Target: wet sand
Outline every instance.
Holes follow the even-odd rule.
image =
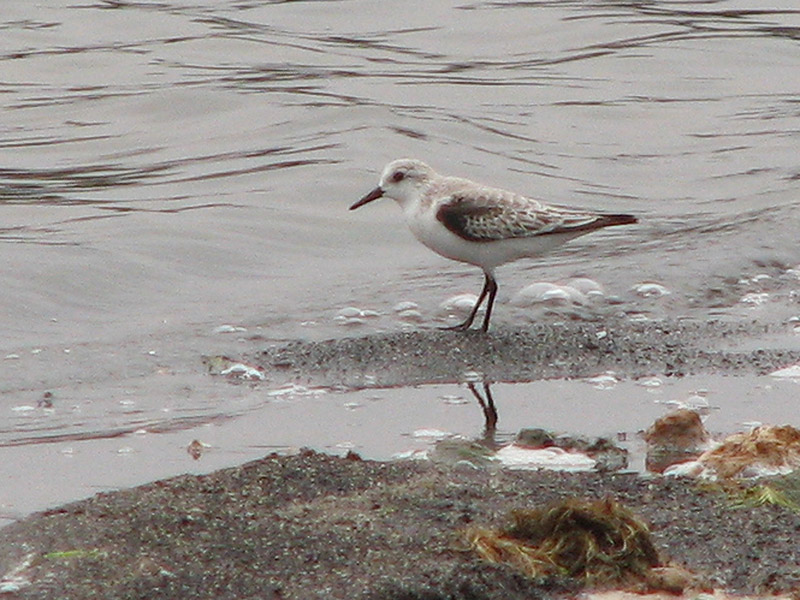
[[[525,329],[496,328],[488,336],[479,331],[455,332],[436,330],[390,333],[309,343],[299,342],[273,346],[248,359],[265,372],[272,383],[301,382],[313,385],[354,388],[411,385],[422,383],[460,382],[478,375],[486,381],[522,382],[551,378],[588,377],[611,369],[629,379],[648,375],[683,376],[701,373],[766,373],[800,361],[800,344],[795,336],[788,337],[784,347],[773,347],[763,338],[774,336],[785,329],[784,325],[770,326],[758,322],[686,321],[655,321],[635,322],[619,320],[596,323],[541,324]],[[756,350],[735,349],[742,344],[762,346]]]
[[[4,573],[32,554],[32,565],[23,573],[33,580],[15,598],[265,598],[507,599],[560,596],[577,591],[576,582],[563,579],[529,581],[511,568],[488,564],[464,549],[463,532],[470,525],[500,526],[510,509],[530,507],[568,496],[600,498],[610,495],[639,513],[651,526],[660,553],[703,575],[710,584],[743,593],[783,592],[800,587],[800,515],[776,507],[734,508],[725,494],[687,480],[639,478],[633,475],[561,474],[550,472],[487,472],[464,466],[448,469],[425,463],[384,463],[338,458],[308,452],[292,457],[271,457],[204,476],[183,476],[118,493],[104,494],[32,517],[0,531],[0,565]]]
[[[92,597],[139,598],[380,598],[405,599],[562,597],[578,589],[575,581],[557,579],[533,582],[507,567],[487,564],[463,548],[463,532],[469,525],[500,526],[512,508],[526,508],[569,497],[602,498],[611,495],[648,521],[662,554],[703,575],[712,586],[749,594],[800,590],[800,515],[780,507],[738,508],[717,488],[682,479],[644,478],[629,474],[484,471],[461,463],[452,468],[417,462],[384,463],[326,456],[308,451],[296,456],[275,456],[201,476],[182,476],[119,492],[108,493],[29,517],[0,530],[0,574],[13,572],[22,586],[14,598]],[[797,349],[735,350],[738,338],[769,332],[759,324],[620,323],[539,326],[525,331],[500,330],[489,336],[424,331],[274,346],[249,358],[266,370],[269,381],[303,381],[317,385],[367,386],[463,379],[465,371],[478,370],[488,379],[517,380],[589,374],[611,368],[630,377],[648,374],[767,372],[800,360]]]

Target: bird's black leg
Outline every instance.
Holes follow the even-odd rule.
[[[483,387],[485,399],[479,393],[474,383],[468,382],[467,384],[474,397],[476,398],[484,414],[485,420],[485,435],[493,435],[496,429],[498,418],[496,407],[491,393],[490,384],[487,382],[483,382]]]
[[[496,439],[496,427],[498,418],[497,411],[492,396],[489,382],[483,382],[483,387],[485,400],[478,391],[474,383],[468,382],[468,386],[473,395],[477,400],[484,414],[485,419],[483,437],[482,443],[488,448],[494,452],[499,448]]]
[[[444,327],[441,329],[448,330],[463,331],[468,329],[472,324],[483,301],[492,286],[494,287],[494,293],[496,293],[497,284],[491,276],[487,273],[485,273],[485,280],[483,288],[473,308],[465,321],[457,325],[453,326]],[[484,329],[488,326],[488,321],[485,320]]]
[[[488,329],[493,306],[498,289],[498,285],[494,277],[486,273],[486,286],[488,286],[488,297],[482,329],[483,332],[488,332]]]

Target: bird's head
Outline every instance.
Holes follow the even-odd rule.
[[[419,160],[411,159],[401,159],[390,162],[384,169],[378,186],[350,207],[351,211],[379,198],[384,197],[391,198],[398,202],[401,206],[414,199],[419,197],[421,191],[435,174],[429,166]]]

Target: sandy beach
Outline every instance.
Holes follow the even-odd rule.
[[[489,564],[465,547],[464,532],[470,526],[501,527],[511,511],[566,498],[613,498],[631,509],[648,523],[661,556],[688,568],[711,587],[742,594],[796,593],[800,582],[800,514],[778,506],[742,507],[721,487],[691,480],[637,475],[487,469],[461,461],[450,467],[419,461],[374,462],[352,455],[343,459],[306,450],[291,456],[272,455],[243,465],[200,476],[186,475],[92,498],[36,514],[0,530],[0,571],[17,598],[279,598],[504,599],[572,596],[582,586],[570,578],[528,579],[509,566]],[[650,323],[646,325],[552,325],[521,331],[500,331],[489,336],[415,332],[273,346],[253,357],[273,380],[303,380],[320,385],[381,385],[446,380],[479,367],[484,376],[515,379],[575,375],[612,365],[628,374],[769,371],[799,359],[794,350],[712,351],[710,346],[732,342],[738,333],[751,336],[756,325]]]

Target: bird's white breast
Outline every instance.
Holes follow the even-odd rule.
[[[435,252],[450,259],[478,266],[489,272],[500,265],[523,258],[533,258],[543,254],[579,235],[550,235],[490,241],[470,241],[458,236],[446,228],[436,217],[438,206],[435,202],[425,205],[417,201],[407,203],[403,208],[404,215],[410,230],[419,241]]]

